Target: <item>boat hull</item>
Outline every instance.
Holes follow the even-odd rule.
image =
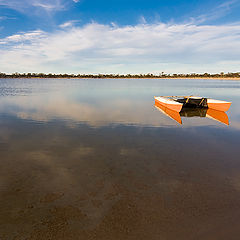
[[[183,104],[181,103],[179,103],[170,99],[165,98],[161,97],[155,97],[155,104],[159,104],[165,107],[167,107],[167,108],[177,112],[180,112],[182,108]]]

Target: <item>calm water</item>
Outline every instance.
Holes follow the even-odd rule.
[[[240,81],[208,80],[99,80],[27,79],[0,79],[0,240],[97,239],[123,240],[128,239],[162,239],[166,240],[179,239],[212,239],[239,239],[240,227]],[[182,125],[166,116],[154,107],[153,96],[166,95],[190,95],[193,94],[223,100],[232,101],[232,106],[228,112],[229,126],[205,117],[182,117]]]

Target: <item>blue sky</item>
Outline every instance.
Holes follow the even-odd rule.
[[[80,73],[144,73],[148,72],[157,73],[162,71],[171,73],[176,72],[202,72],[239,71],[240,55],[240,0],[200,0],[186,1],[182,0],[88,0],[0,0],[0,72],[57,72]]]

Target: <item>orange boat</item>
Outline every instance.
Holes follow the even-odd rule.
[[[180,112],[183,108],[207,108],[225,112],[226,111],[230,108],[231,102],[224,101],[201,97],[191,96],[161,96],[159,97],[154,97],[155,99],[155,103],[161,104],[163,106],[174,111]]]

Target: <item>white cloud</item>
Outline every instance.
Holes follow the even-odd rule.
[[[20,34],[11,35],[11,36],[5,38],[5,42],[7,43],[16,42],[24,42],[28,40],[30,41],[35,39],[39,37],[43,37],[45,35],[43,31],[37,30],[36,31]]]
[[[140,23],[143,24],[147,24],[147,22],[144,16],[141,16],[139,20]]]
[[[164,24],[162,23],[151,25],[142,24],[134,26],[126,26],[122,27],[116,26],[102,25],[94,23],[81,27],[73,27],[70,22],[62,25],[62,29],[51,33],[40,31],[21,33],[0,40],[0,63],[2,72],[42,72],[105,73],[141,73],[152,72],[157,73],[162,71],[169,72],[200,72],[239,71],[240,57],[240,23],[217,26],[186,24]]]
[[[0,6],[2,6],[10,8],[20,12],[32,12],[30,11],[26,11],[29,10],[31,8],[42,9],[49,12],[50,11],[55,11],[62,10],[65,8],[64,4],[62,0],[19,0],[0,0]]]
[[[226,1],[221,4],[220,4],[218,8],[225,8],[229,9],[235,4],[239,2],[239,0],[229,0],[231,1]]]
[[[204,23],[209,21],[218,19],[227,15],[230,13],[231,13],[232,9],[239,5],[239,0],[229,0],[231,1],[226,1],[220,4],[213,9],[204,14],[199,15],[198,17],[192,18],[192,21],[195,23]]]
[[[0,21],[7,20],[12,20],[17,18],[5,16],[0,16]]]
[[[73,27],[75,23],[80,22],[76,20],[71,20],[73,21],[68,21],[58,26],[61,28],[66,28]]]

